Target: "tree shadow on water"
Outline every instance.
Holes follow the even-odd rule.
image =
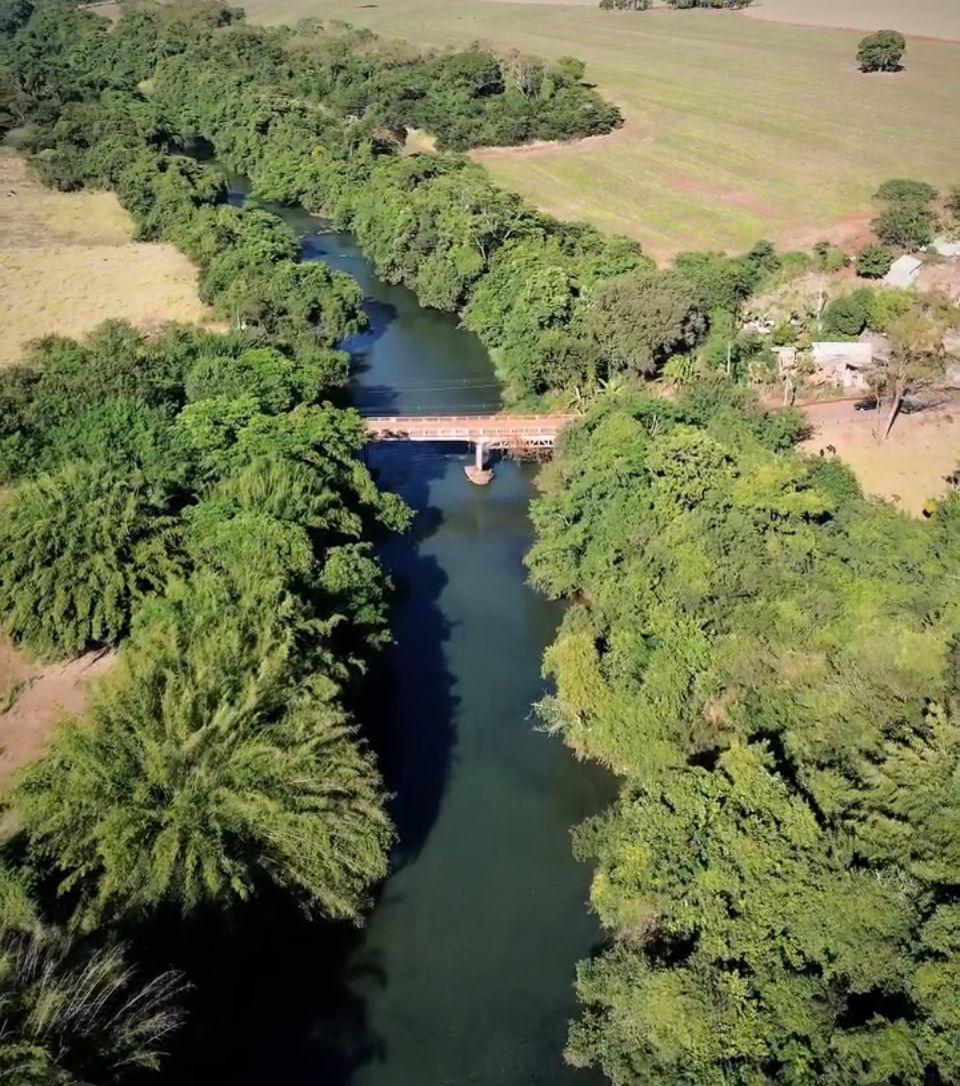
[[[137,1086],[210,1086],[224,1082],[234,1086],[350,1086],[359,1068],[386,1060],[386,1042],[371,1025],[367,996],[390,983],[379,948],[369,942],[366,929],[306,917],[289,895],[268,884],[250,901],[228,913],[210,909],[185,921],[171,913],[133,931],[134,953],[146,972],[174,967],[183,970],[194,987],[182,1001],[188,1016],[184,1027],[172,1038],[160,1073],[137,1078]],[[424,846],[440,810],[449,775],[455,740],[455,700],[444,653],[450,629],[437,601],[448,579],[435,558],[423,548],[442,522],[441,512],[430,504],[430,484],[448,471],[449,459],[422,445],[403,443],[372,449],[370,460],[382,486],[400,494],[417,513],[410,533],[383,542],[377,550],[398,587],[393,619],[395,643],[373,666],[363,685],[356,712],[392,796],[390,806],[399,841],[391,861],[395,871],[417,855]],[[389,909],[399,902],[388,882],[377,889],[374,911]]]
[[[439,812],[448,781],[455,742],[455,716],[457,704],[444,648],[450,634],[449,624],[438,602],[448,578],[433,555],[425,553],[424,545],[442,524],[442,512],[430,503],[430,483],[446,474],[450,461],[431,447],[416,443],[399,443],[372,448],[369,456],[380,486],[399,494],[416,513],[413,527],[405,538],[387,540],[379,549],[380,558],[396,584],[398,596],[392,616],[394,643],[375,664],[364,686],[360,715],[366,732],[377,754],[387,789],[392,794],[391,813],[399,840],[393,859],[395,868],[416,856],[422,849]]]
[[[287,894],[265,885],[253,900],[227,914],[210,910],[186,920],[171,916],[157,919],[138,933],[135,946],[139,960],[151,969],[182,968],[193,987],[182,1000],[187,1022],[170,1041],[160,1075],[146,1074],[136,1082],[182,1086],[210,1086],[214,1083],[248,1086],[276,1083],[280,1086],[348,1086],[357,1067],[383,1057],[384,1045],[369,1026],[365,999],[354,991],[355,984],[386,983],[378,962],[362,949],[363,931],[348,924],[309,920]]]

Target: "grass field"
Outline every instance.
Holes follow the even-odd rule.
[[[860,238],[871,211],[869,196],[883,178],[907,174],[941,185],[960,183],[960,44],[911,40],[905,73],[865,77],[855,69],[856,33],[779,25],[728,13],[704,11],[600,12],[594,5],[476,0],[381,0],[375,4],[338,0],[244,0],[251,18],[269,22],[293,21],[306,16],[336,17],[425,44],[463,44],[479,39],[549,56],[574,54],[588,62],[588,76],[623,109],[628,122],[620,133],[581,145],[500,151],[481,155],[497,181],[563,218],[587,219],[603,229],[636,237],[659,259],[686,248],[744,249],[762,235],[783,244],[808,245],[824,236],[847,243]],[[944,34],[960,17],[958,0],[809,0],[765,0],[754,14],[799,18],[804,10],[852,23],[872,6],[882,11],[896,3],[905,9],[896,24]]]
[[[0,149],[0,292],[5,302],[5,317],[0,326],[0,365],[18,360],[27,341],[55,332],[78,337],[108,318],[124,318],[147,330],[167,320],[206,321],[212,314],[197,298],[195,267],[171,245],[132,242],[132,222],[111,193],[59,193],[46,190],[27,175],[23,160],[9,149]]]

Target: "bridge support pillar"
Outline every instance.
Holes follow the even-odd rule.
[[[486,443],[481,440],[475,443],[475,465],[465,466],[465,473],[470,481],[477,485],[488,485],[493,477],[493,470],[485,467],[486,459]]]

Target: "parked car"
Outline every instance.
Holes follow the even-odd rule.
[[[853,408],[857,411],[872,411],[877,409],[878,405],[876,398],[866,398],[856,402]]]

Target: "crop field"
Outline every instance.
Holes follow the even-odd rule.
[[[132,222],[111,193],[62,193],[46,190],[28,175],[23,160],[8,148],[0,151],[0,288],[5,304],[5,318],[0,328],[0,366],[18,360],[27,341],[54,333],[79,337],[107,318],[123,318],[146,330],[168,320],[207,321],[212,313],[197,297],[196,270],[188,259],[168,244],[134,243]]]
[[[659,259],[689,248],[743,249],[762,236],[786,245],[807,246],[824,237],[849,246],[861,241],[871,215],[870,196],[880,181],[894,175],[916,176],[940,185],[960,183],[960,44],[913,39],[909,46],[906,71],[895,75],[864,76],[855,69],[856,33],[767,23],[755,16],[801,18],[800,11],[831,12],[834,20],[853,24],[870,9],[905,7],[894,24],[918,32],[960,35],[960,9],[955,0],[918,0],[909,6],[894,0],[765,0],[749,18],[727,12],[697,11],[602,12],[593,5],[491,0],[382,0],[372,4],[343,0],[245,0],[251,19],[281,23],[309,16],[338,18],[423,44],[466,44],[478,40],[553,57],[571,53],[587,61],[587,76],[625,112],[626,125],[614,135],[571,145],[479,152],[496,180],[561,218],[589,220],[604,230],[636,237]]]

